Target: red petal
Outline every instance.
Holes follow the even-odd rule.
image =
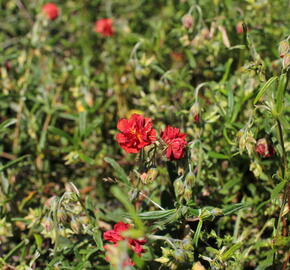
[[[120,119],[118,122],[117,127],[121,132],[125,132],[129,130],[128,129],[130,128],[130,126],[127,119]]]

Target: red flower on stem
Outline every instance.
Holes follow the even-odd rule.
[[[152,118],[145,118],[141,115],[137,114],[133,114],[129,120],[125,119],[119,119],[117,127],[122,133],[117,134],[116,138],[119,144],[126,152],[131,153],[137,153],[143,148],[153,143],[156,139],[156,132],[152,126]]]
[[[46,14],[47,17],[51,20],[55,20],[59,15],[59,10],[57,6],[53,3],[49,2],[50,3],[45,4],[42,8],[43,13]]]
[[[177,128],[171,127],[172,126],[167,126],[164,131],[161,132],[161,137],[163,141],[167,144],[166,155],[167,158],[171,160],[176,160],[180,159],[184,156],[185,150],[187,144],[186,139],[186,134],[179,132],[181,131]]]
[[[117,246],[119,241],[127,240],[129,248],[132,250],[139,256],[144,252],[144,250],[142,246],[146,243],[146,240],[144,239],[139,240],[131,238],[127,238],[123,236],[122,237],[122,232],[126,231],[130,229],[130,225],[122,222],[118,222],[118,223],[114,225],[114,229],[112,230],[107,231],[103,233],[104,240],[106,240],[114,244],[114,246]],[[134,265],[134,263],[130,260],[129,260],[125,263],[128,265]],[[110,251],[110,245],[105,245],[104,248],[109,251]],[[106,259],[109,260],[109,258]]]
[[[116,243],[125,239],[121,234],[123,232],[129,229],[130,227],[130,225],[122,222],[118,222],[118,223],[114,225],[114,229],[112,230],[106,231],[103,236],[104,236],[104,240],[110,241],[111,242],[115,244]]]
[[[105,19],[99,19],[95,24],[95,32],[96,32],[106,37],[114,35],[113,34],[113,27],[112,29],[113,20],[108,18],[103,18]]]
[[[255,149],[258,154],[264,158],[267,158],[273,156],[275,154],[275,150],[272,145],[268,144],[267,140],[264,138],[262,138],[257,141]]]

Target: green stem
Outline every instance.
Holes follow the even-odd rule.
[[[6,262],[13,254],[23,246],[29,242],[28,239],[25,239],[23,240],[16,246],[5,256],[3,260]]]
[[[282,150],[282,155],[281,159],[282,163],[281,168],[281,175],[283,180],[285,179],[285,175],[286,177],[288,172],[287,156],[285,148],[283,135],[283,131],[281,123],[279,119],[277,119],[278,132],[279,140]],[[285,186],[283,194],[282,202],[281,206],[278,220],[276,230],[277,235],[275,236],[279,236],[279,230],[282,216],[283,212],[285,206],[287,201],[287,198],[288,182]]]

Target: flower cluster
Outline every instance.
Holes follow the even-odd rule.
[[[105,37],[108,37],[113,35],[114,33],[113,26],[112,28],[113,22],[114,21],[110,18],[103,18],[96,21],[94,31],[99,34]],[[53,2],[49,2],[45,4],[44,4],[42,8],[42,13],[50,20],[54,20],[58,18],[60,11],[59,13],[59,9],[56,4],[52,3]]]
[[[104,240],[108,241],[114,244],[113,247],[117,247],[119,242],[122,241],[127,241],[129,248],[140,257],[144,250],[142,246],[146,243],[146,239],[138,239],[138,240],[130,238],[131,237],[127,238],[122,235],[123,232],[128,230],[130,229],[130,225],[122,222],[121,221],[114,225],[114,229],[112,230],[106,231],[103,235]],[[109,254],[111,250],[112,250],[112,245],[105,245],[104,247],[108,252]],[[131,259],[130,259],[125,262],[125,265],[134,265],[134,264]],[[109,255],[105,258],[109,261],[110,261]]]
[[[137,114],[133,114],[130,119],[119,119],[117,127],[121,133],[117,134],[116,138],[120,146],[128,153],[138,153],[143,148],[154,143],[157,139],[156,132],[152,125],[152,118],[146,118],[141,115]],[[180,132],[178,128],[167,126],[164,131],[161,131],[160,134],[162,141],[162,145],[166,145],[165,149],[166,157],[170,160],[177,160],[183,158],[185,153],[185,149],[187,144],[186,139],[186,134]]]

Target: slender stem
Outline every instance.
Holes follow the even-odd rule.
[[[28,243],[28,241],[29,240],[25,239],[23,240],[16,246],[5,256],[3,260],[6,261],[18,250],[24,245]]]
[[[285,148],[283,135],[283,131],[281,123],[279,119],[277,119],[278,132],[280,144],[282,149],[282,160],[283,166],[281,172],[282,170],[282,178],[284,179],[287,174],[288,167],[287,160],[286,152]]]
[[[283,131],[281,123],[279,119],[277,119],[278,132],[279,140],[282,150],[282,160],[281,173],[283,181],[285,180],[285,176],[287,176],[287,172],[288,168],[286,152],[285,148],[283,135]],[[286,183],[283,194],[282,202],[278,219],[276,230],[276,236],[280,235],[279,234],[279,230],[282,216],[283,212],[285,206],[287,201],[287,197],[288,183]]]
[[[277,122],[278,132],[279,142],[281,146],[282,150],[282,155],[281,159],[282,163],[281,168],[281,172],[282,180],[285,181],[285,177],[289,176],[288,175],[288,171],[287,156],[284,143],[283,132],[282,126],[280,121],[277,117]],[[283,211],[287,202],[287,192],[289,188],[289,183],[287,178],[286,186],[285,184],[283,195],[282,202],[280,210],[277,224],[276,229],[276,237],[278,237],[280,233],[280,225],[282,217]],[[273,261],[273,265],[275,265],[275,255],[277,254],[274,254]],[[288,204],[290,203],[288,200]]]

